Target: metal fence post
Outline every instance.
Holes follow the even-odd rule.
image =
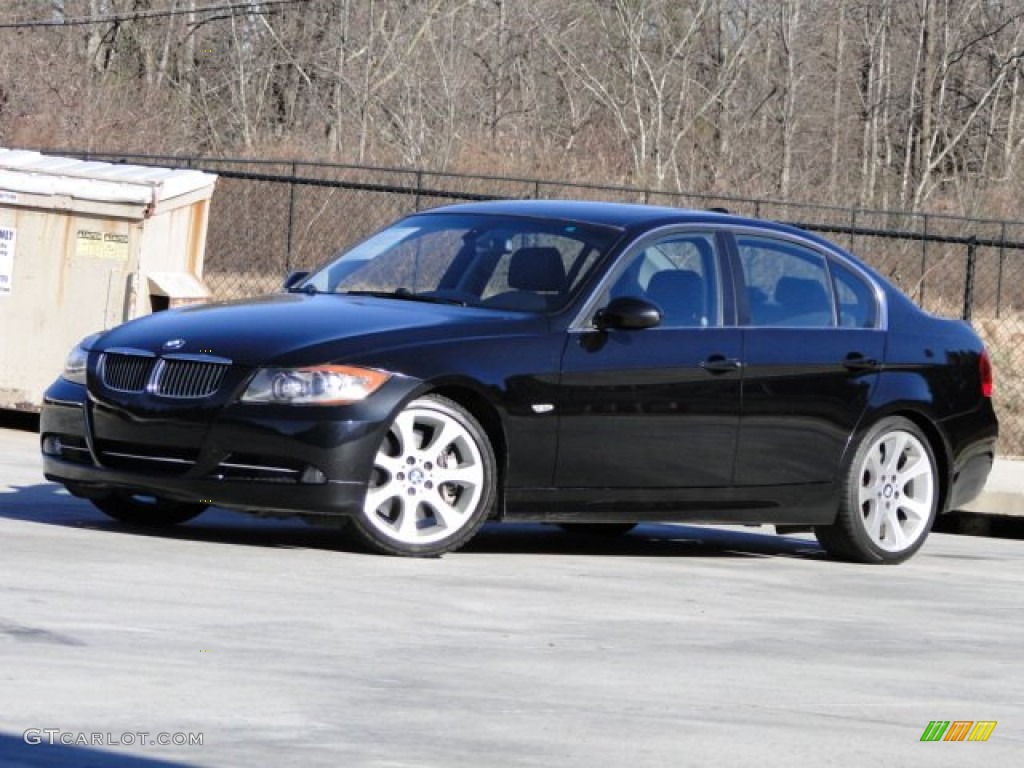
[[[928,229],[929,218],[927,214],[923,214],[923,233],[921,261],[921,271],[920,286],[918,298],[919,305],[924,309],[925,303],[925,290],[927,275]]]
[[[997,279],[997,291],[996,300],[995,317],[999,320],[1001,313],[1001,298],[1005,258],[1006,228],[1006,222],[1002,222],[1000,230],[1000,238],[999,255]]]
[[[968,242],[967,261],[965,280],[964,297],[962,319],[966,321],[971,321],[975,273],[977,244],[976,237],[972,236]]]
[[[293,267],[293,247],[294,243],[293,238],[296,191],[295,179],[297,176],[297,163],[292,161],[291,168],[291,173],[292,179],[289,184],[289,200],[287,224],[287,243],[286,266],[286,273],[291,271]]]
[[[420,210],[422,189],[423,173],[422,171],[417,171],[416,174],[415,202],[414,203],[416,212]]]

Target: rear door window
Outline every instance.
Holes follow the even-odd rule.
[[[774,327],[833,327],[835,323],[832,286],[825,257],[816,251],[792,242],[763,237],[740,235],[737,239],[751,325]]]

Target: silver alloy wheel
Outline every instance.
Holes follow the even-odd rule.
[[[471,431],[448,411],[437,407],[429,400],[418,400],[409,405],[393,422],[374,460],[374,469],[364,505],[364,518],[387,539],[403,545],[424,545],[450,539],[472,521],[485,495],[487,476],[480,447]]]
[[[907,550],[926,534],[932,518],[936,489],[935,469],[930,454],[918,437],[904,430],[893,430],[880,435],[865,454],[860,470],[858,504],[864,529],[873,544],[886,552],[897,553]]]

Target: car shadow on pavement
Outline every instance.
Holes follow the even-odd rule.
[[[933,532],[970,536],[1020,540],[1024,540],[1024,517],[1013,515],[994,515],[979,513],[959,511],[954,511],[939,518],[933,528]]]
[[[68,732],[54,733],[52,723],[39,728],[33,728],[17,735],[0,732],[0,764],[38,768],[84,768],[88,767],[103,768],[188,768],[197,764],[141,756],[112,750],[58,743],[61,737],[72,742],[82,737],[87,742],[95,736],[104,739],[109,734],[72,733]]]
[[[628,533],[620,535],[566,532],[554,524],[489,524],[461,551],[467,553],[490,553],[646,557],[794,557],[804,559],[825,559],[825,554],[815,540],[775,535],[756,528],[744,529],[678,524],[641,524]]]
[[[488,524],[460,551],[466,555],[521,554],[643,557],[790,557],[819,559],[825,556],[814,540],[766,534],[759,529],[720,528],[671,524],[644,524],[623,535],[569,533],[554,525],[535,523]],[[309,525],[297,519],[271,519],[213,508],[188,523],[170,528],[154,529],[123,524],[106,517],[85,500],[72,497],[58,485],[45,483],[27,486],[10,486],[8,493],[0,492],[0,518],[49,525],[107,531],[113,534],[276,548],[302,548],[365,554],[358,543],[338,529]]]
[[[279,548],[305,548],[359,552],[355,543],[338,535],[339,531],[331,528],[310,526],[297,519],[273,519],[212,508],[188,523],[168,528],[152,528],[125,524],[109,518],[91,505],[87,500],[73,497],[57,484],[44,483],[30,486],[9,486],[10,492],[0,492],[0,518],[57,526],[107,531],[114,534],[181,540],[207,541],[216,543]]]
[[[17,411],[5,409],[0,409],[0,429],[8,429],[39,434],[40,413],[28,411]]]

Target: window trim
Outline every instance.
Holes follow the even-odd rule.
[[[834,307],[836,315],[837,328],[868,330],[878,329],[879,325],[880,304],[875,293],[875,287],[873,283],[865,280],[858,271],[853,270],[845,260],[834,259],[829,261],[830,280],[834,298]],[[842,304],[840,300],[839,289],[840,271],[846,271],[853,279],[860,282],[868,291],[875,300],[873,324],[867,326],[853,325],[855,326],[842,325]]]
[[[801,245],[822,254],[828,263],[835,259],[864,280],[875,298],[877,311],[874,326],[870,328],[854,328],[837,325],[828,327],[810,328],[803,326],[787,327],[791,330],[820,331],[840,330],[847,331],[887,331],[889,327],[889,311],[887,295],[878,279],[836,245],[822,243],[797,233],[778,231],[754,225],[700,222],[696,223],[675,223],[661,226],[642,233],[629,242],[617,255],[613,256],[613,263],[594,285],[566,329],[570,333],[594,332],[594,327],[591,321],[599,307],[599,299],[625,269],[625,265],[632,256],[649,241],[673,233],[699,232],[714,233],[722,292],[723,310],[723,324],[715,328],[783,328],[783,326],[756,326],[750,324],[749,317],[741,317],[741,309],[746,310],[745,301],[740,298],[740,289],[745,287],[738,251],[737,237],[742,234],[758,236]]]
[[[740,327],[750,329],[775,329],[817,331],[857,331],[888,330],[888,306],[885,292],[874,277],[856,262],[837,249],[829,248],[813,240],[788,232],[779,232],[748,226],[729,227],[734,286],[737,296],[737,323]],[[760,325],[752,323],[749,314],[749,308],[739,296],[747,286],[739,255],[739,240],[740,236],[752,236],[800,246],[819,254],[825,261],[833,313],[833,325],[816,327],[777,325]],[[869,289],[876,303],[875,323],[869,327],[852,327],[839,324],[837,300],[831,267],[833,262],[837,262],[863,280]]]
[[[658,227],[642,233],[629,242],[614,258],[614,262],[597,283],[570,323],[568,333],[594,332],[593,317],[601,307],[600,298],[610,289],[639,253],[654,243],[669,237],[703,234],[709,236],[714,246],[721,320],[720,324],[698,327],[664,328],[682,331],[700,331],[733,328],[739,326],[735,294],[735,280],[727,243],[721,235],[733,228],[728,225],[709,223],[676,223]]]

